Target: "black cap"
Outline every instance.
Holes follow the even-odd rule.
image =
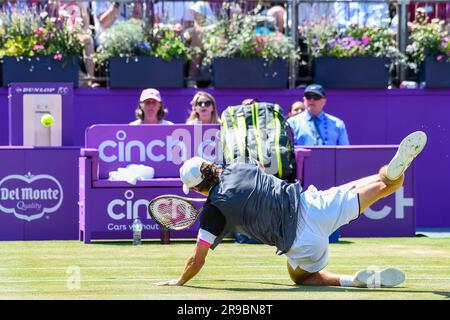
[[[308,86],[307,86],[304,91],[304,94],[309,93],[314,93],[319,95],[323,97],[325,97],[325,91],[323,87],[321,85],[317,84],[312,84]]]

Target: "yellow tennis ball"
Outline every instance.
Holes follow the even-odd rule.
[[[44,114],[41,118],[41,124],[46,127],[50,127],[53,124],[54,120],[53,116],[49,114]]]

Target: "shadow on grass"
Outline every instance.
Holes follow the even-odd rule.
[[[122,246],[132,246],[132,239],[128,240],[95,240],[90,243],[90,244],[101,245]],[[196,243],[196,239],[171,239],[170,245],[171,244],[194,244]],[[162,245],[166,246],[168,244],[162,244],[159,239],[154,239],[150,240],[143,240],[141,245],[145,246],[150,245],[154,246],[155,245]],[[222,243],[234,243],[234,240],[223,240]]]
[[[339,240],[339,242],[330,243],[332,244],[341,245],[351,244],[355,243],[352,241],[343,240]]]
[[[261,284],[282,287],[280,288],[270,288],[266,289],[256,288],[243,288],[207,287],[192,285],[185,285],[183,286],[194,288],[210,290],[220,290],[238,292],[314,292],[362,292],[373,293],[377,292],[396,293],[429,293],[442,296],[446,298],[450,298],[450,292],[440,291],[431,291],[409,290],[405,287],[385,288],[364,288],[321,286],[303,286],[299,285],[257,281],[227,280],[215,280],[218,282],[233,282],[238,283]]]

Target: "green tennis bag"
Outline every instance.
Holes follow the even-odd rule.
[[[292,130],[287,121],[282,110],[278,104],[260,102],[249,105],[230,106],[221,114],[221,140],[225,163],[229,163],[238,157],[246,157],[257,160],[264,165],[266,173],[271,174],[291,182],[295,181],[296,171],[296,166],[294,150],[293,135]]]

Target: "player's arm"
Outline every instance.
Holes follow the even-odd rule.
[[[178,279],[157,283],[157,285],[166,285],[181,286],[194,277],[203,267],[209,249],[214,243],[218,235],[224,230],[225,224],[225,220],[221,212],[215,207],[211,205],[205,205],[200,216],[200,227],[196,245],[192,254],[187,261],[183,273]]]
[[[186,283],[198,273],[204,265],[206,257],[208,253],[209,247],[199,241],[196,245],[192,254],[187,261],[183,272],[181,276],[177,279],[175,279],[158,283],[156,284],[161,286],[165,285],[174,286],[180,286]]]

